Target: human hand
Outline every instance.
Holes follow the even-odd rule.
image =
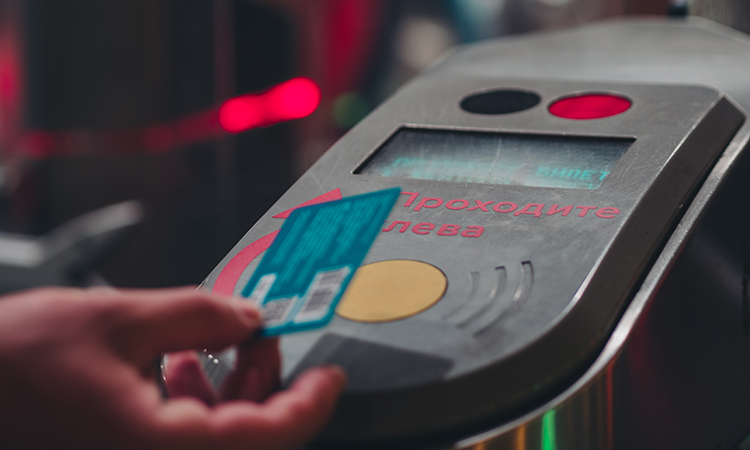
[[[194,363],[188,353],[174,354],[171,390],[182,396],[164,401],[155,382],[152,363],[161,353],[198,348],[218,349],[246,340],[261,326],[258,311],[247,302],[220,297],[190,288],[155,290],[70,289],[54,288],[29,291],[0,298],[0,443],[3,448],[66,449],[296,449],[312,438],[327,420],[346,379],[341,371],[334,368],[315,368],[299,377],[289,389],[276,393],[261,403],[278,381],[278,351],[274,339],[244,346],[238,361],[238,369],[219,399],[203,389],[194,372]]]

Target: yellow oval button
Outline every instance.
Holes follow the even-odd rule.
[[[397,320],[414,315],[430,307],[442,298],[447,288],[447,279],[441,270],[430,264],[413,260],[387,260],[361,266],[356,272],[336,310],[337,315],[350,320],[364,322],[383,322]]]

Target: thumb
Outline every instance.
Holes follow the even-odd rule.
[[[147,362],[160,353],[191,349],[204,348],[219,349],[246,339],[261,327],[261,316],[254,304],[245,300],[221,296],[190,288],[139,291],[120,291],[120,311],[112,335],[117,347],[132,361],[139,364]]]

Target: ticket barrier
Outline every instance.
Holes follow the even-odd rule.
[[[744,151],[750,137],[750,38],[707,21],[618,20],[567,30],[506,39],[460,49],[409,83],[337,142],[265,215],[210,274],[203,286],[216,292],[239,294],[292,208],[398,186],[403,192],[337,309],[337,317],[322,330],[284,336],[281,343],[286,384],[305,368],[326,362],[345,366],[351,379],[333,417],[313,448],[506,449],[623,449],[748,448],[750,428],[750,156]],[[207,373],[219,384],[232,361],[206,362]]]

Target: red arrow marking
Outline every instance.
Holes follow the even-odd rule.
[[[273,218],[280,218],[284,219],[288,218],[291,212],[301,207],[342,199],[342,195],[339,188],[337,188],[312,199],[301,204],[295,207],[282,212],[278,214],[273,216]]]
[[[249,264],[261,253],[269,248],[278,234],[280,230],[277,230],[260,238],[250,244],[242,250],[229,261],[222,270],[213,285],[212,292],[227,295],[233,295],[235,287],[242,273]]]

